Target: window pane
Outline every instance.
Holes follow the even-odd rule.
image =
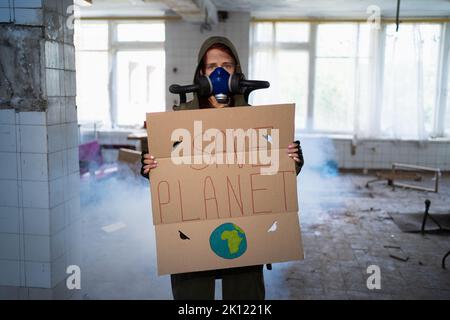
[[[423,130],[430,133],[433,128],[435,106],[439,45],[441,28],[439,24],[405,24],[400,26],[398,34],[394,31],[396,26],[392,24],[387,27],[386,34],[384,89],[382,120],[382,130],[385,134],[403,138],[421,138]]]
[[[165,111],[165,56],[163,50],[151,50],[147,51],[118,51],[117,56],[117,125],[143,125],[145,118],[147,112]]]
[[[370,50],[376,49],[371,47],[371,43],[374,39],[371,35],[371,27],[369,24],[365,23],[361,23],[360,25],[359,23],[358,46],[358,57],[361,58],[365,58],[370,57],[373,52],[371,54]]]
[[[317,45],[317,57],[353,57],[356,52],[357,39],[356,38],[357,24],[337,23],[326,23],[318,26]]]
[[[108,23],[105,21],[92,21],[76,20],[74,34],[74,40],[77,50],[108,50]]]
[[[145,42],[161,42],[165,41],[165,26],[163,22],[159,22],[157,23],[121,23],[117,25],[117,41],[130,42],[130,41]]]
[[[279,22],[281,23],[276,23],[276,41],[279,42],[309,42],[309,23],[285,23]]]
[[[250,95],[251,104],[255,105],[285,103],[296,103],[296,115],[295,119],[296,129],[303,129],[306,125],[306,117],[308,90],[308,71],[309,56],[306,51],[288,50],[280,50],[274,51],[270,50],[258,50],[254,55],[254,67],[252,72],[251,79],[255,79],[266,80],[270,82],[270,88],[256,91]]]
[[[318,58],[316,65],[316,80],[315,95],[314,118],[314,130],[320,130],[338,132],[349,132],[353,131],[354,112],[354,89],[355,85],[354,72],[355,63],[353,59],[333,58],[322,59]]]
[[[82,122],[101,121],[105,124],[110,124],[109,113],[108,82],[108,52],[91,52],[77,52],[76,61],[76,67],[77,71],[76,75],[77,97],[76,96],[78,119]]]
[[[273,32],[273,24],[269,22],[264,22],[260,23],[256,23],[252,26],[254,26],[254,33],[255,37],[254,41],[259,42],[272,42]]]
[[[423,76],[424,94],[423,98],[425,117],[425,130],[430,133],[433,129],[435,109],[438,71],[439,53],[439,49],[441,38],[441,26],[436,24],[431,25],[429,24],[422,24],[419,29],[421,42],[422,42],[423,66]]]
[[[444,127],[445,125],[446,135],[449,136],[450,136],[450,63],[449,65],[447,87],[447,101],[446,105],[445,122]],[[447,58],[448,60],[449,62],[450,60],[450,52]]]
[[[318,25],[316,70],[315,85],[314,116],[313,126],[315,130],[339,132],[352,132],[354,125],[355,79],[355,72],[358,43],[358,24],[339,23],[327,24]]]

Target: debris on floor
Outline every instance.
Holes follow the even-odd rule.
[[[388,249],[389,255],[392,258],[405,262],[409,260],[409,256],[404,252],[400,246],[386,245],[385,244],[384,248]]]

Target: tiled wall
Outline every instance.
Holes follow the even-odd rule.
[[[0,297],[8,291],[12,297],[19,294],[21,298],[54,297],[54,292],[38,288],[50,288],[61,287],[65,282],[67,265],[79,264],[80,256],[78,244],[80,216],[78,150],[78,132],[75,99],[75,68],[73,38],[73,32],[66,23],[66,8],[72,1],[51,0],[47,1],[1,1],[0,17],[4,17],[7,8],[11,21],[25,25],[43,27],[42,49],[43,55],[41,68],[43,77],[43,94],[48,102],[47,110],[40,112],[21,112],[21,110],[8,109],[0,110],[0,205]],[[12,287],[20,287],[18,292]]]
[[[229,38],[237,48],[241,64],[243,68],[243,72],[247,75],[249,50],[249,35],[250,13],[244,13],[230,12],[228,18],[225,22],[221,22],[217,25],[213,26],[211,31],[200,32],[200,25],[189,23],[179,20],[168,20],[166,23],[166,40],[165,44],[166,54],[166,85],[167,89],[171,84],[192,84],[195,68],[197,65],[197,56],[200,48],[204,40],[211,36],[224,36]],[[170,111],[174,103],[178,103],[178,96],[173,94],[167,93],[166,98],[168,109]],[[176,72],[173,71],[176,67]]]
[[[450,141],[446,140],[419,143],[415,141],[370,140],[353,142],[351,138],[328,137],[303,134],[297,134],[295,137],[301,141],[306,164],[312,167],[322,166],[327,163],[331,163],[342,169],[391,169],[393,162],[438,168],[442,171],[450,171]]]
[[[14,22],[18,24],[32,25],[39,26],[43,24],[43,13],[41,9],[44,1],[40,0],[0,0],[0,22]]]
[[[411,141],[370,141],[358,142],[352,149],[352,140],[335,139],[334,142],[336,154],[336,158],[340,168],[357,169],[388,169],[392,168],[392,163],[396,162],[424,166],[439,168],[446,171],[450,170],[450,141],[437,141],[422,143]],[[354,147],[354,153],[351,152]]]

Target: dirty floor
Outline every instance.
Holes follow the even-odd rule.
[[[440,182],[440,193],[434,193],[401,189],[392,190],[384,183],[376,183],[367,189],[364,183],[373,178],[372,174],[341,173],[335,177],[318,172],[306,171],[301,173],[298,180],[298,192],[305,257],[303,261],[273,264],[273,271],[264,270],[267,299],[450,299],[450,256],[447,260],[447,271],[441,268],[442,257],[450,250],[450,233],[419,234],[402,232],[389,216],[388,212],[423,212],[425,199],[431,199],[430,213],[450,211],[450,175],[444,175]],[[83,244],[82,289],[76,299],[172,299],[169,276],[157,277],[154,235],[151,217],[148,182],[141,178],[129,177],[125,179],[109,179],[95,183],[82,182]],[[371,265],[379,266],[381,289],[368,290],[367,285],[367,268]],[[216,298],[221,299],[220,281],[216,281]]]

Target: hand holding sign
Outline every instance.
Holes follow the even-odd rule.
[[[147,153],[142,155],[141,163],[142,163],[141,173],[145,176],[147,176],[151,170],[157,167],[158,166],[158,162],[152,154]]]

